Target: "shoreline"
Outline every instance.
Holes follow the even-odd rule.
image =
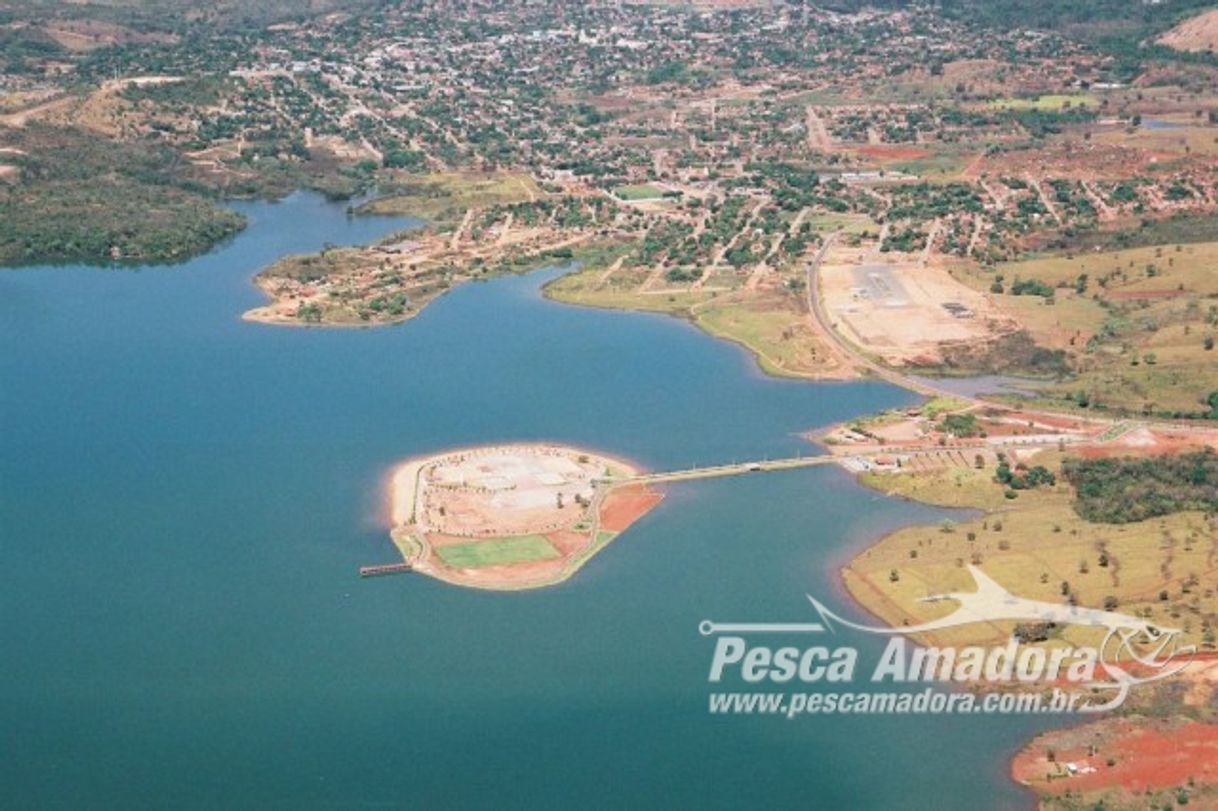
[[[702,334],[713,339],[730,343],[746,351],[756,368],[770,378],[811,382],[848,383],[873,379],[847,370],[834,370],[821,373],[812,373],[789,370],[772,360],[759,349],[741,339],[709,328],[698,322],[692,313],[683,313],[661,308],[652,309],[636,308],[611,304],[572,300],[553,293],[551,287],[570,274],[589,269],[577,267],[544,283],[540,288],[541,296],[549,301],[566,306],[603,311],[666,316],[685,323]]]
[[[544,282],[538,288],[542,298],[563,306],[626,313],[665,315],[685,323],[707,337],[729,343],[745,351],[754,365],[763,375],[774,379],[830,383],[847,383],[879,379],[840,366],[816,372],[793,370],[786,368],[747,341],[701,323],[693,313],[682,313],[664,309],[647,309],[572,300],[556,294],[550,289],[563,278],[589,269],[577,255],[572,262],[556,265],[539,265],[506,275],[525,275],[549,269],[566,270],[561,274]],[[281,301],[259,281],[266,268],[261,268],[250,279],[250,283],[265,300],[265,304],[245,310],[239,317],[242,321],[266,326],[314,329],[368,329],[400,325],[416,318],[434,301],[453,289],[446,290],[428,299],[421,307],[403,315],[365,322],[350,322],[330,321],[308,322],[292,316],[277,314],[274,308]],[[472,279],[471,281],[488,281],[494,279]]]
[[[851,591],[846,579],[846,570],[853,561],[880,544],[894,533],[924,525],[915,521],[901,524],[887,530],[870,534],[861,533],[842,547],[842,554],[829,564],[832,569],[831,581],[835,597],[847,602],[863,615],[891,628],[897,628]],[[1053,725],[1022,741],[1014,743],[998,755],[990,769],[995,775],[1002,774],[1009,782],[1027,795],[1032,807],[1039,807],[1040,796],[1032,787],[1017,779],[1015,770],[1016,760],[1038,737],[1047,733],[1087,723],[1081,720],[1071,724]],[[882,498],[904,501],[955,513],[971,513],[973,518],[988,514],[982,509],[963,507],[947,507],[920,501],[894,492],[881,490],[864,481],[863,473],[840,468],[855,485]],[[916,647],[925,647],[910,634],[900,635]]]

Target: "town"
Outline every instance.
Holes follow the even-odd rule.
[[[0,3],[0,265],[50,275],[180,264],[241,244],[273,201],[325,200],[341,223],[391,223],[373,239],[335,244],[328,231],[296,252],[269,249],[249,273],[262,302],[243,299],[227,327],[258,347],[320,336],[279,327],[380,329],[376,336],[417,335],[425,308],[456,305],[458,286],[551,268],[541,292],[562,304],[673,315],[747,350],[767,375],[809,381],[832,400],[842,380],[910,396],[907,404],[806,429],[823,454],[792,452],[749,462],[690,459],[656,470],[578,445],[507,436],[454,450],[414,453],[390,473],[388,531],[401,560],[363,568],[362,575],[427,574],[365,582],[361,596],[386,583],[512,591],[604,587],[602,563],[628,545],[611,540],[689,507],[689,492],[715,478],[740,475],[744,489],[813,467],[843,470],[880,495],[965,511],[935,524],[886,526],[871,545],[839,549],[831,564],[844,596],[918,644],[1024,645],[1037,654],[1095,643],[1094,631],[1011,616],[962,628],[936,626],[950,602],[993,575],[1008,597],[1073,611],[1125,612],[1147,626],[1171,625],[1199,654],[1170,681],[1138,689],[1118,714],[1026,741],[1009,770],[1048,809],[1203,806],[1218,799],[1216,699],[1218,506],[1218,12],[1200,0],[1043,2],[980,0],[581,2],[323,0],[292,2]],[[584,383],[552,398],[577,410]],[[1188,757],[1172,760],[1172,741],[1189,741]],[[428,418],[403,406],[403,422]]]

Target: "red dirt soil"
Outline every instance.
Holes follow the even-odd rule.
[[[564,565],[562,557],[546,561],[533,561],[504,565],[494,565],[468,569],[456,569],[444,566],[444,571],[459,574],[462,585],[499,589],[516,588],[534,583],[544,583],[560,576]]]
[[[1208,446],[1212,446],[1218,439],[1211,433],[1198,431],[1191,433],[1163,433],[1151,431],[1139,431],[1135,435],[1119,438],[1113,442],[1089,445],[1077,448],[1075,452],[1083,458],[1102,458],[1124,456],[1161,456],[1201,450]]]
[[[590,541],[589,534],[568,530],[564,530],[546,534],[544,537],[565,557],[573,554],[587,547]]]
[[[652,509],[664,496],[649,489],[644,485],[630,485],[613,490],[601,505],[599,516],[601,529],[614,532],[621,532]]]
[[[1056,750],[1056,764],[1047,761],[1046,751],[1052,740],[1038,740],[1019,753],[1012,765],[1012,776],[1020,782],[1031,784],[1041,793],[1060,794],[1069,790],[1088,792],[1120,787],[1132,792],[1171,788],[1186,784],[1191,778],[1199,784],[1218,784],[1218,725],[1189,722],[1171,726],[1149,721],[1139,725],[1127,720],[1120,720],[1102,738],[1114,736],[1110,743],[1100,746],[1097,755],[1090,755],[1086,747]],[[1069,763],[1096,769],[1091,773],[1081,773],[1045,782],[1045,774],[1056,771],[1056,765]],[[1106,765],[1109,758],[1116,760],[1113,767]]]
[[[1176,156],[1166,153],[1159,155],[1149,151],[1125,146],[1072,141],[1068,143],[1053,144],[1031,149],[1012,151],[985,156],[970,167],[970,176],[974,177],[984,173],[994,177],[1032,175],[1039,178],[1082,179],[1090,180],[1127,178],[1130,173],[1146,172],[1153,174],[1156,159],[1164,160]]]
[[[863,156],[880,160],[900,161],[921,159],[933,154],[928,150],[916,147],[893,144],[871,144],[857,147],[854,151]]]

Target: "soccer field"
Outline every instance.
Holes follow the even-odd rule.
[[[486,566],[519,563],[540,560],[549,560],[559,557],[559,553],[546,538],[537,535],[524,536],[476,541],[437,547],[436,552],[447,565],[458,568],[474,568]]]

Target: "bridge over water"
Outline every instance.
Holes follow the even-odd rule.
[[[1082,438],[1065,435],[1040,435],[1033,437],[1005,437],[1001,440],[931,447],[921,446],[892,446],[860,453],[840,455],[828,454],[747,461],[620,477],[609,477],[598,479],[598,483],[613,485],[632,483],[649,484],[739,475],[757,472],[772,472],[832,464],[842,464],[854,460],[870,460],[882,457],[899,457],[906,458],[944,454],[1038,447],[1050,447],[1077,442]]]

